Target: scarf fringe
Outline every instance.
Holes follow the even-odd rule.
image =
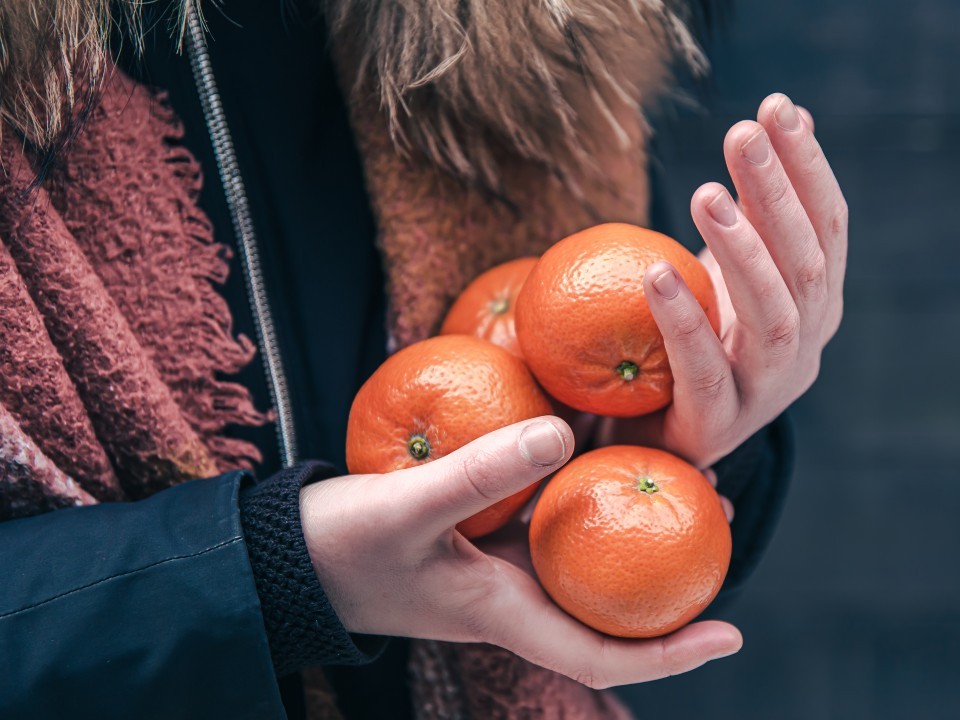
[[[197,293],[196,301],[201,309],[197,322],[177,325],[186,331],[180,342],[182,352],[201,350],[196,366],[184,363],[174,363],[165,376],[191,425],[200,434],[223,471],[239,467],[250,469],[262,460],[261,452],[251,443],[221,435],[227,426],[261,426],[274,420],[272,412],[260,412],[255,407],[249,390],[241,384],[223,379],[218,375],[236,375],[253,360],[257,352],[256,344],[245,335],[233,335],[231,311],[215,287],[226,282],[233,253],[226,245],[215,242],[212,225],[198,205],[203,180],[200,165],[180,144],[184,131],[163,97],[159,98],[155,108],[158,121],[167,124],[165,163],[170,167],[188,201],[179,205],[185,227],[183,256],[191,260],[191,273]]]
[[[200,165],[182,145],[183,130],[163,96],[155,96],[115,71],[107,85],[97,111],[91,115],[87,130],[75,141],[62,175],[50,177],[60,189],[57,202],[69,226],[175,399],[186,421],[201,439],[221,471],[252,467],[262,456],[252,443],[223,435],[228,425],[259,426],[272,421],[271,413],[258,412],[246,387],[222,377],[236,374],[253,359],[257,347],[248,337],[234,335],[229,308],[216,289],[226,281],[232,252],[214,239],[211,223],[197,205],[203,180]],[[126,127],[137,127],[135,140],[116,118],[122,111]],[[131,207],[136,208],[137,225],[131,226]],[[143,187],[153,188],[152,198],[144,198]],[[124,178],[125,184],[117,188],[117,178]]]

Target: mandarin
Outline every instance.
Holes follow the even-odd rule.
[[[516,298],[525,280],[537,262],[537,258],[528,257],[506,262],[483,273],[467,286],[450,309],[439,332],[443,335],[452,334],[473,335],[489,341],[520,357],[521,353],[514,328],[514,314]]]
[[[673,380],[661,333],[648,306],[643,287],[643,274],[654,261],[670,261],[692,291],[715,331],[719,330],[718,304],[709,274],[696,257],[677,242],[660,233],[627,224],[613,223],[592,227],[561,240],[544,254],[526,280],[516,302],[516,330],[523,357],[542,386],[551,396],[579,410],[601,415],[620,417],[643,415],[668,405],[672,397]]]
[[[586,453],[562,468],[546,486],[534,509],[530,529],[531,558],[543,588],[561,608],[588,626],[610,635],[633,638],[653,637],[666,634],[690,622],[715,598],[725,577],[731,556],[731,533],[718,495],[701,473],[692,466],[667,452],[634,446],[613,446]]]
[[[523,362],[502,348],[480,339],[461,335],[438,336],[412,345],[388,358],[362,386],[352,404],[347,427],[346,461],[349,471],[355,474],[386,473],[436,460],[489,432],[526,419],[550,414],[551,406]],[[537,491],[535,484],[463,521],[456,527],[468,538],[480,537],[502,527]]]

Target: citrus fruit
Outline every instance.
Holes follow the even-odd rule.
[[[634,638],[664,635],[688,623],[715,598],[727,573],[731,554],[731,533],[717,493],[697,469],[667,452],[634,446],[612,446],[584,454],[561,469],[547,485],[534,509],[530,529],[532,562],[542,586],[559,606],[586,625],[611,635]]]
[[[464,289],[448,313],[441,328],[441,334],[466,334],[482,338],[502,347],[516,356],[521,356],[514,325],[514,311],[516,298],[525,280],[537,262],[537,258],[521,258],[497,266],[480,275]]]
[[[471,336],[452,335],[436,337],[411,345],[388,358],[362,386],[352,403],[347,430],[346,458],[349,471],[355,474],[386,473],[427,463],[447,455],[480,436],[505,426],[531,418],[550,414],[551,406],[522,361],[496,345]],[[497,503],[459,524],[458,528],[466,537],[478,537],[498,529],[537,492],[535,485]]]
[[[613,223],[596,226],[567,237],[549,249],[538,262],[524,284],[516,303],[516,331],[524,359],[545,390],[558,400],[577,409],[599,415],[626,417],[650,413],[667,405],[672,397],[673,379],[660,332],[647,303],[642,283],[645,270],[656,261],[666,260],[675,267],[700,303],[715,331],[719,329],[719,317],[714,289],[706,269],[691,252],[669,237],[653,231],[626,224]]]
[[[530,272],[539,260],[534,257],[527,257],[507,262],[493,268],[480,275],[461,293],[448,313],[441,329],[441,334],[465,334],[483,338],[522,358],[515,328],[515,306],[516,298]],[[572,425],[578,423],[578,411],[548,396],[554,414]]]

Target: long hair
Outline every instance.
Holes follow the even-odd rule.
[[[84,118],[96,101],[110,65],[110,36],[120,37],[139,46],[142,36],[140,19],[143,0],[1,0],[0,6],[0,133],[5,123],[11,127],[44,158],[49,158],[66,145],[82,125]],[[182,36],[188,6],[195,0],[182,0],[173,6],[171,25]],[[121,27],[125,30],[120,35],[112,32]]]

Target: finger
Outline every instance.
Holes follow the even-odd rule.
[[[501,646],[538,665],[563,674],[596,689],[654,680],[690,671],[708,662],[737,652],[742,645],[742,637],[736,628],[724,622],[708,621],[692,624],[664,637],[645,640],[632,640],[610,637],[590,629],[564,612],[550,600],[532,578],[511,565],[503,564],[504,579],[491,596],[490,616],[500,619],[498,623],[489,627],[485,641]]]
[[[767,97],[759,108],[758,120],[767,131],[783,167],[814,229],[825,259],[827,285],[832,297],[841,298],[847,253],[848,210],[846,202],[832,170],[812,132],[812,128],[799,121],[802,113],[798,114],[791,100],[781,93]],[[830,319],[839,323],[839,313],[835,311]]]
[[[718,263],[709,246],[705,246],[698,254],[698,258],[707,270],[717,295],[718,309],[721,331],[717,334],[723,339],[727,331],[736,320],[736,311],[732,304],[726,282]]]
[[[728,522],[732,522],[734,517],[734,507],[731,501],[726,496],[720,495],[720,502]],[[713,488],[717,489],[718,478],[714,468],[708,468],[703,471],[704,476]]]
[[[806,108],[801,106],[797,106],[797,109],[801,116],[801,117],[806,124],[811,133],[815,133],[815,123],[812,115]]]
[[[772,145],[765,129],[756,122],[744,121],[733,126],[726,136],[724,148],[727,164],[741,200],[744,214],[762,238],[779,270],[798,308],[803,329],[814,328],[819,332],[826,303],[826,261],[815,231]]]
[[[718,480],[716,473],[713,468],[708,468],[703,471],[705,477],[713,488],[716,489]]]
[[[710,249],[722,273],[738,322],[757,342],[749,347],[757,352],[749,359],[757,370],[792,362],[799,342],[800,319],[796,305],[777,266],[761,237],[733,201],[726,189],[718,183],[708,183],[697,189],[691,201],[691,214],[697,227]]]
[[[403,521],[432,533],[444,531],[495,503],[528,487],[554,471],[570,457],[574,446],[573,435],[568,425],[557,417],[542,417],[508,426],[483,436],[447,456],[430,463],[399,472],[404,478],[403,486],[409,490],[409,497],[401,505],[405,507]]]
[[[662,334],[674,380],[674,404],[687,405],[715,416],[724,411],[735,411],[739,402],[731,368],[725,350],[700,305],[680,276],[670,264],[662,261],[653,264],[646,270],[643,280],[644,290],[652,313]]]
[[[726,496],[721,495],[719,496],[721,505],[723,508],[728,523],[732,523],[735,514],[734,507],[732,503]]]

